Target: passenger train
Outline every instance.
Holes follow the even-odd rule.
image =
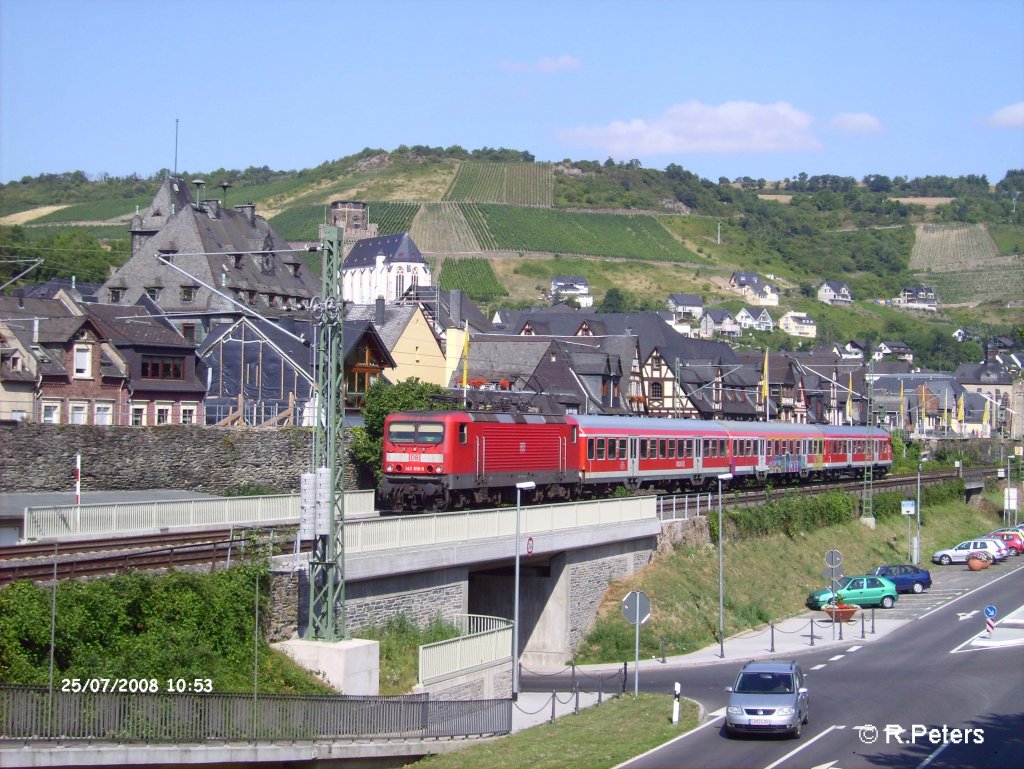
[[[732,473],[734,483],[776,483],[862,477],[869,466],[878,478],[892,467],[892,448],[888,432],[874,427],[579,415],[544,415],[462,411],[416,411],[391,414],[385,422],[381,492],[384,504],[397,511],[443,510],[515,502],[516,483],[534,481],[533,501],[555,501],[608,495],[615,487],[661,489],[672,492],[712,488],[720,474]]]

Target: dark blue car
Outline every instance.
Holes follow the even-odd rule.
[[[872,574],[885,577],[894,583],[898,592],[903,593],[920,593],[931,587],[932,583],[929,571],[910,564],[898,564],[894,565],[883,565],[876,568]]]

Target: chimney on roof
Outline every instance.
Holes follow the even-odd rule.
[[[450,293],[450,298],[449,317],[454,327],[461,327],[463,319],[462,304],[462,292],[458,289],[453,289]]]
[[[234,209],[244,215],[247,221],[251,226],[255,226],[255,204],[251,203],[235,205]]]
[[[382,296],[378,296],[375,305],[375,309],[374,322],[376,326],[381,327],[384,325],[386,316],[385,309],[385,300]]]
[[[220,203],[219,199],[207,199],[202,201],[203,207],[208,215],[212,218],[218,218]]]

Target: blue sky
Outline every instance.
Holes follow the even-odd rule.
[[[371,147],[390,149],[406,144],[506,147],[531,151],[539,160],[631,158],[657,169],[674,162],[709,179],[744,176],[774,180],[804,172],[853,176],[985,173],[994,184],[1011,168],[1024,168],[1024,0],[863,0],[859,2],[697,2],[518,0],[372,0],[364,2],[189,0],[0,0],[0,181],[67,171],[147,176],[175,164],[175,121],[179,120],[178,169],[196,171],[266,165],[274,169],[303,169]]]

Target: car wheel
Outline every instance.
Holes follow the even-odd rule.
[[[913,593],[918,594],[922,593],[924,591],[924,587],[922,583],[918,582],[914,582],[912,589]]]
[[[949,565],[953,562],[949,555],[942,555],[939,561],[941,565]]]
[[[886,595],[881,600],[881,608],[889,609],[893,607],[895,603],[895,599],[891,596]]]
[[[794,739],[799,739],[801,735],[802,731],[802,720],[798,720],[795,726],[791,731],[791,737]]]

